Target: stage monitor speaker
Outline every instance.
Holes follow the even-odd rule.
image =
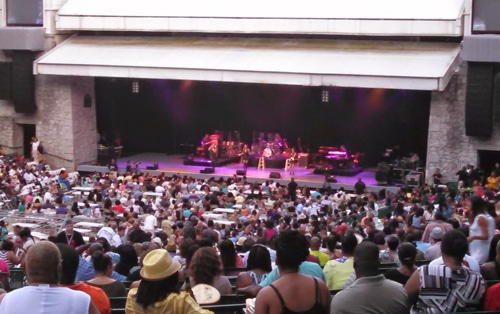
[[[245,176],[246,174],[246,170],[237,170],[236,173],[236,175],[241,176]]]
[[[276,179],[277,179],[281,178],[281,174],[278,172],[270,172],[269,178]]]
[[[211,174],[215,172],[214,168],[206,168],[201,170],[200,169],[200,173],[207,174]]]
[[[0,62],[0,99],[5,100],[10,100],[11,98],[11,62]]]
[[[156,170],[160,167],[158,167],[158,163],[154,163],[153,166],[147,166],[146,169],[149,170]]]
[[[35,113],[37,109],[35,99],[35,88],[33,70],[34,53],[27,51],[17,51],[13,53],[13,59],[11,71],[12,75],[11,86],[11,91],[15,112],[29,114]]]
[[[494,80],[493,93],[493,110],[494,118],[495,122],[500,122],[500,73],[496,73]]]
[[[388,184],[389,182],[389,176],[390,172],[389,171],[377,170],[375,174],[375,178],[377,182],[377,183],[382,184]]]
[[[465,124],[466,134],[468,136],[483,137],[490,137],[493,130],[493,95],[494,69],[495,65],[492,63],[481,63],[469,62],[467,78],[466,97]]]

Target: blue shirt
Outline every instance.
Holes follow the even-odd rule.
[[[309,275],[321,279],[325,283],[325,277],[322,268],[316,263],[305,261],[299,266],[299,274]],[[280,278],[280,274],[278,268],[273,269],[259,285],[262,287],[268,286]]]
[[[79,259],[79,263],[75,280],[75,282],[83,281],[87,281],[92,279],[96,277],[95,271],[93,265],[93,263],[84,259],[80,256]],[[126,281],[127,277],[121,275],[114,271],[113,271],[110,277],[116,280],[121,281]]]

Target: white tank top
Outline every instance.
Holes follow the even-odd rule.
[[[28,313],[32,314],[45,313],[60,313],[83,314],[88,314],[90,301],[90,296],[85,293],[80,291],[76,291],[63,287],[52,287],[40,285],[41,286],[27,286],[8,293],[0,304],[0,313],[18,314],[23,314]]]
[[[470,228],[469,236],[478,236],[482,235],[482,231],[478,224],[479,217],[483,217],[486,219],[488,226],[488,240],[474,240],[469,243],[470,254],[480,265],[486,262],[488,258],[489,252],[490,244],[495,232],[495,223],[493,217],[487,214],[481,214],[476,216]]]

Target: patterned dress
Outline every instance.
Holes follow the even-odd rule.
[[[480,274],[467,268],[456,270],[444,265],[427,265],[418,268],[421,283],[419,297],[417,303],[412,309],[411,313],[444,313],[461,311],[473,309],[479,304],[486,289],[485,281]]]

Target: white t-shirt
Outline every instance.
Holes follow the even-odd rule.
[[[37,286],[28,286],[9,292],[0,304],[0,313],[19,314],[23,314],[28,313],[32,314],[43,313],[60,313],[87,314],[89,310],[90,300],[90,296],[81,291],[75,291],[65,287],[50,287],[47,285],[41,285]]]
[[[464,258],[467,261],[469,265],[469,269],[474,270],[472,271],[480,272],[480,267],[477,261],[471,257],[472,256],[466,254]],[[429,265],[441,265],[444,263],[442,257],[440,257],[430,262]]]
[[[147,215],[144,220],[144,229],[147,230],[154,230],[157,225],[157,218],[153,215]]]

